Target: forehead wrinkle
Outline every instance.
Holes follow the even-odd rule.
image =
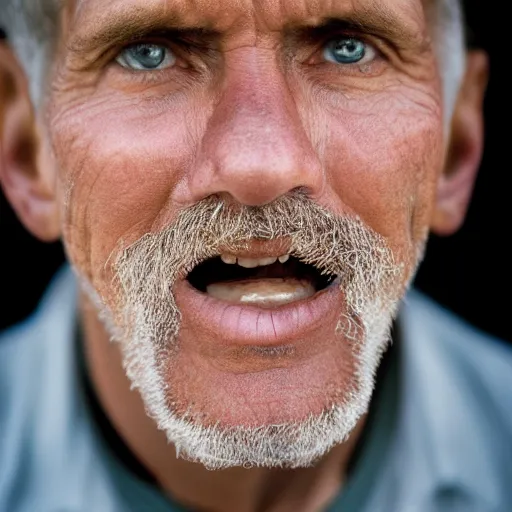
[[[226,1],[213,3],[209,0],[109,0],[107,7],[104,0],[79,0],[73,14],[74,24],[88,23],[94,26],[101,20],[115,19],[116,16],[143,22],[145,17],[155,20],[167,21],[175,19],[179,20],[185,28],[201,26],[213,29],[218,24],[220,28],[226,18]],[[236,10],[240,10],[242,2],[247,4],[247,0],[231,2]]]
[[[187,26],[186,19],[180,15],[179,11],[169,11],[162,2],[159,2],[159,9],[153,8],[149,12],[146,6],[133,4],[126,10],[121,2],[111,1],[108,10],[107,8],[95,13],[91,7],[84,10],[76,10],[71,20],[71,37],[67,47],[72,51],[78,53],[86,53],[97,48],[125,40],[131,37],[143,36],[147,31]]]
[[[289,41],[299,41],[311,34],[321,34],[324,29],[353,29],[361,33],[371,34],[387,40],[400,50],[413,50],[420,53],[427,53],[432,49],[430,33],[421,0],[395,0],[387,2],[375,0],[299,0],[295,1],[281,0],[253,0],[256,5],[257,23],[256,29],[263,37],[265,32],[283,32],[290,37]]]
[[[94,27],[104,18],[124,15],[144,23],[145,16],[162,21],[175,20],[186,25],[203,25],[219,31],[227,30],[230,24],[237,24],[246,19],[244,25],[251,24],[250,18],[259,25],[263,23],[268,28],[278,30],[288,24],[315,24],[320,19],[357,13],[363,16],[371,16],[375,13],[386,22],[393,24],[400,20],[418,25],[426,24],[422,6],[431,4],[437,0],[357,0],[222,0],[217,6],[210,0],[146,0],[142,1],[118,0],[110,0],[106,9],[104,0],[74,0],[73,26],[80,26],[83,22]]]

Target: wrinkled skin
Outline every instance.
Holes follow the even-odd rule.
[[[462,222],[481,152],[481,102],[485,81],[485,60],[481,55],[470,58],[450,134],[444,133],[442,83],[425,8],[419,0],[303,1],[298,0],[184,1],[148,0],[81,0],[67,6],[62,13],[62,31],[51,73],[47,108],[34,125],[36,148],[32,162],[16,165],[15,142],[5,134],[28,110],[6,109],[4,129],[4,188],[25,224],[42,239],[62,236],[70,259],[104,296],[112,299],[105,264],[112,255],[147,232],[161,230],[183,209],[213,194],[247,205],[263,205],[299,187],[320,205],[336,213],[356,215],[386,240],[398,260],[405,264],[404,285],[415,270],[418,252],[429,230],[452,233]],[[331,342],[337,318],[335,314],[310,330],[309,349],[300,353],[299,359],[241,359],[203,349],[224,333],[197,329],[185,310],[180,340],[183,351],[172,383],[214,415],[235,422],[278,422],[321,409],[324,385],[342,386],[348,374],[342,348]],[[207,504],[215,503],[215,491],[205,491],[200,498],[187,495],[186,484],[179,488],[164,440],[144,417],[141,403],[129,393],[116,348],[108,345],[105,331],[84,299],[84,315],[91,370],[104,405],[118,429],[141,459],[157,474],[161,484],[188,502],[204,499]],[[93,38],[110,16],[118,22],[131,13],[133,27],[151,23],[208,28],[185,43],[155,39],[168,44],[178,57],[175,67],[150,73],[129,71],[114,62],[127,39],[118,44]],[[306,37],[301,30],[326,18],[373,19],[383,34],[349,31],[375,48],[375,59],[363,65],[328,63],[321,54],[326,41],[340,34],[340,28]],[[304,511],[327,501],[341,484],[338,479],[303,498]],[[233,510],[251,509],[250,494],[233,498]],[[19,70],[12,64],[10,72],[21,81]],[[376,15],[386,9],[386,23]],[[342,447],[337,463],[347,457]],[[33,167],[36,172],[24,172],[23,165]],[[151,438],[143,447],[139,437]]]
[[[322,46],[337,32],[306,40],[288,27],[324,17],[355,15],[363,5],[319,3],[317,8],[294,2],[234,3],[217,11],[201,1],[194,8],[175,7],[178,13],[186,12],[186,24],[210,27],[220,34],[197,41],[213,48],[210,52],[196,49],[190,56],[177,45],[178,66],[151,74],[131,72],[111,62],[115,52],[95,61],[108,48],[88,48],[87,40],[98,26],[99,2],[83,2],[66,18],[68,52],[57,67],[48,117],[54,151],[70,206],[63,211],[64,237],[70,257],[102,294],[108,295],[110,278],[101,274],[111,254],[148,231],[162,229],[181,209],[217,192],[241,204],[262,205],[299,187],[306,190],[316,202],[337,213],[356,214],[386,239],[399,260],[412,265],[418,245],[423,241],[435,199],[437,178],[444,159],[441,86],[434,53],[429,50],[427,29],[421,3],[391,2],[401,29],[398,41],[405,49],[397,53],[389,43],[367,36],[380,54],[369,64],[344,66],[323,61]],[[278,422],[325,408],[325,386],[346,387],[354,370],[346,348],[332,341],[340,305],[337,299],[329,319],[307,331],[308,347],[294,360],[261,363],[212,353],[212,338],[222,340],[225,332],[198,328],[196,319],[184,311],[180,359],[173,372],[173,388],[181,388],[181,396],[201,402],[211,417],[230,422]],[[160,18],[171,17],[171,3],[151,2],[144,9]],[[128,2],[114,2],[107,12],[128,12]],[[254,371],[283,367],[288,371]],[[294,391],[283,394],[285,385]]]

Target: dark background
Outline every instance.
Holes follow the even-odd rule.
[[[511,283],[509,239],[512,234],[509,224],[512,219],[510,214],[509,167],[505,152],[507,148],[505,137],[511,128],[505,127],[502,119],[509,107],[504,85],[510,66],[510,53],[507,33],[497,29],[497,19],[506,14],[495,11],[496,2],[473,0],[466,4],[472,44],[487,49],[491,58],[491,78],[486,103],[486,148],[471,207],[465,224],[459,233],[449,238],[431,237],[426,258],[417,276],[416,285],[431,296],[481,329],[512,342],[512,332],[509,291]],[[0,192],[0,329],[19,321],[33,310],[52,275],[63,262],[63,253],[59,244],[46,245],[37,241],[22,228]]]

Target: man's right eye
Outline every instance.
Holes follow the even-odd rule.
[[[125,68],[138,71],[150,71],[166,69],[175,65],[177,59],[173,52],[168,47],[159,44],[145,43],[139,43],[124,48],[115,60],[118,64]]]

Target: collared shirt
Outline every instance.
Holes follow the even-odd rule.
[[[379,401],[377,418],[367,438],[356,467],[347,484],[328,510],[349,512],[512,512],[512,351],[509,346],[478,331],[454,317],[417,292],[411,291],[405,299],[399,318],[401,337],[399,376],[400,390],[398,403],[392,400],[393,378],[385,383],[388,390]],[[53,283],[37,313],[25,322],[0,336],[0,512],[172,512],[185,510],[129,471],[109,452],[84,398],[76,365],[76,347],[73,341],[77,317],[76,284],[70,269],[65,269]],[[390,428],[386,420],[391,405],[396,408],[396,419]]]

